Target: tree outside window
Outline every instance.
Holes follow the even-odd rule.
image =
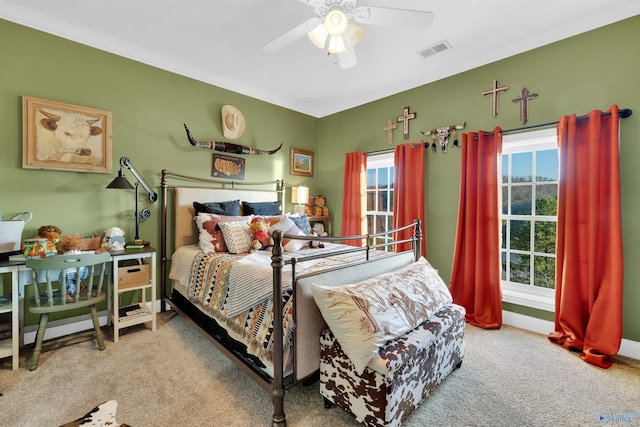
[[[510,142],[506,137],[503,141],[501,198],[502,202],[502,231],[501,242],[502,278],[503,289],[519,291],[541,295],[552,296],[555,288],[555,255],[558,193],[558,152],[555,132],[543,131],[519,135]],[[518,304],[528,305],[519,299]]]

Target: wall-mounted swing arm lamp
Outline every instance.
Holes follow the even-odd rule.
[[[150,217],[150,211],[146,208],[139,211],[139,186],[141,185],[148,194],[148,199],[151,204],[159,198],[157,194],[144,179],[142,176],[133,165],[128,157],[120,157],[120,169],[117,177],[105,188],[112,189],[135,189],[135,211],[136,215],[135,232],[135,236],[133,244],[140,245],[148,245],[150,242],[145,241],[139,237],[139,228],[140,218],[146,219]],[[135,187],[131,185],[124,175],[123,168],[129,169],[136,179]]]

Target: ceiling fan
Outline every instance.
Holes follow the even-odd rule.
[[[261,49],[267,53],[272,53],[286,46],[306,34],[313,44],[321,49],[327,49],[327,54],[337,54],[339,64],[342,69],[352,68],[357,62],[354,46],[361,40],[365,30],[355,23],[382,26],[393,26],[416,30],[423,30],[429,27],[433,20],[433,13],[416,8],[416,1],[406,0],[298,0],[314,8],[316,16],[300,24],[264,45]]]

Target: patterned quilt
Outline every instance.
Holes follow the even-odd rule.
[[[244,337],[248,352],[265,360],[272,360],[273,352],[272,332],[273,314],[273,300],[269,297],[240,314],[230,317],[226,313],[226,303],[228,295],[231,264],[244,256],[225,253],[213,253],[199,252],[192,264],[188,286],[188,298],[216,320],[222,325]],[[293,324],[293,305],[292,291],[289,289],[283,293],[283,305],[284,347],[289,348],[292,340]]]
[[[272,276],[271,267],[265,275],[268,279],[269,292],[264,293],[264,289],[255,292],[261,295],[267,295],[261,301],[238,314],[235,307],[230,307],[230,290],[242,284],[230,286],[232,275],[232,264],[247,256],[225,253],[198,252],[191,265],[187,287],[187,296],[189,300],[215,319],[221,325],[243,337],[249,353],[267,361],[272,361],[273,353],[272,328],[273,321]],[[290,281],[283,277],[283,342],[285,350],[292,346],[294,323],[293,318],[293,292]],[[339,264],[361,260],[365,255],[361,252],[352,254],[330,255],[317,261],[309,263],[304,273],[308,273]],[[332,247],[321,250],[305,250],[305,255],[314,255],[334,251],[339,245],[331,245]],[[380,251],[372,251],[372,257],[388,254]],[[297,275],[302,271],[298,263]]]

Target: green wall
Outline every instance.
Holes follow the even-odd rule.
[[[0,68],[0,144],[3,154],[0,158],[0,211],[5,219],[17,212],[32,211],[35,217],[26,227],[24,237],[32,237],[40,225],[56,224],[66,233],[87,233],[100,232],[111,226],[120,226],[131,238],[134,233],[134,197],[131,193],[103,189],[117,174],[120,156],[128,156],[147,181],[159,191],[161,169],[203,177],[211,177],[212,151],[193,148],[187,140],[183,124],[187,124],[196,140],[223,140],[220,115],[222,105],[231,104],[242,110],[247,122],[246,131],[237,143],[268,150],[273,149],[283,142],[283,149],[271,156],[246,156],[245,181],[254,181],[284,178],[289,186],[303,183],[315,191],[317,177],[310,179],[289,175],[289,147],[315,150],[318,119],[245,96],[5,21],[0,20],[0,50],[2,57]],[[22,127],[21,98],[25,95],[111,111],[113,115],[113,174],[104,174],[22,169]],[[160,203],[150,205],[151,218],[141,223],[140,235],[155,244],[159,245]],[[132,175],[126,171],[129,180],[134,182]]]
[[[395,120],[407,105],[418,117],[410,122],[410,139],[404,142],[400,128],[393,132],[394,144],[421,141],[420,131],[453,124],[462,125],[466,120],[467,126],[463,131],[492,130],[497,126],[505,129],[520,128],[519,104],[511,102],[524,87],[540,95],[529,103],[529,125],[553,122],[563,115],[574,113],[581,115],[595,109],[606,110],[613,104],[633,109],[633,115],[621,122],[621,167],[623,239],[625,263],[623,336],[640,342],[640,316],[636,313],[640,302],[640,197],[640,175],[637,168],[640,163],[640,82],[636,74],[640,66],[640,17],[636,17],[497,62],[321,119],[317,153],[320,191],[327,196],[329,208],[337,212],[341,210],[343,153],[359,150],[370,151],[389,149],[385,127],[388,120]],[[448,284],[450,278],[457,218],[461,149],[450,147],[449,153],[428,152],[426,162],[426,222],[427,256]],[[492,118],[490,98],[481,94],[490,87],[492,79],[510,88],[499,97],[499,114]],[[505,304],[507,310],[552,320],[548,313]],[[340,230],[339,219],[334,221],[334,230]],[[427,60],[438,61],[437,55]]]
[[[289,147],[315,150],[318,120],[312,117],[82,45],[5,21],[0,20],[0,201],[0,212],[5,220],[21,211],[32,211],[33,219],[26,225],[23,238],[35,237],[41,225],[54,224],[61,228],[64,233],[92,234],[117,225],[131,238],[135,235],[134,192],[104,189],[117,174],[120,157],[127,156],[149,183],[160,192],[161,169],[201,177],[211,177],[212,151],[193,148],[187,140],[183,123],[188,125],[194,137],[200,140],[225,140],[222,134],[220,112],[222,105],[229,104],[239,107],[247,121],[246,130],[237,143],[268,150],[285,143],[279,152],[271,156],[246,156],[245,182],[262,181],[284,178],[288,186],[305,184],[315,193],[317,177],[309,178],[289,175]],[[110,111],[113,115],[113,173],[109,174],[22,169],[22,95],[31,96]],[[160,201],[149,206],[151,217],[140,224],[140,236],[160,248]],[[25,312],[27,325],[34,322],[33,316]],[[140,196],[141,207],[146,205],[146,193]],[[126,172],[130,182],[136,182],[131,174]]]
[[[640,342],[640,317],[635,314],[640,298],[636,277],[640,277],[640,206],[640,176],[636,171],[640,158],[640,82],[634,77],[640,67],[640,16],[627,20],[337,114],[318,119],[2,20],[0,20],[0,148],[0,211],[5,218],[23,210],[34,212],[34,218],[27,226],[23,237],[32,237],[40,225],[56,224],[66,233],[90,234],[117,225],[133,236],[133,195],[122,191],[102,190],[116,174],[118,158],[127,155],[150,183],[159,190],[161,169],[204,177],[211,176],[211,152],[189,146],[181,123],[187,123],[197,140],[224,140],[220,126],[220,107],[228,103],[240,108],[247,120],[247,128],[239,143],[269,150],[283,141],[285,145],[278,154],[267,157],[246,156],[245,181],[285,178],[288,186],[302,184],[309,186],[312,194],[324,194],[334,218],[334,234],[340,230],[344,153],[357,150],[371,151],[389,148],[383,126],[401,114],[406,105],[419,116],[411,122],[410,142],[420,141],[420,130],[468,122],[464,131],[520,128],[518,104],[511,102],[524,86],[540,95],[530,103],[529,125],[553,121],[565,114],[582,114],[594,109],[606,110],[613,104],[634,110],[634,115],[622,122],[621,133],[624,250],[625,262],[624,321],[623,337]],[[113,174],[102,174],[22,169],[21,95],[27,95],[113,111]],[[428,152],[426,161],[427,215],[425,227],[429,259],[449,282],[457,214],[461,150],[452,147],[448,154]],[[289,175],[288,163],[290,146],[316,152],[316,175],[311,180]],[[141,224],[141,236],[159,245],[159,202],[150,206],[152,217]],[[490,99],[481,95],[495,79],[510,89],[500,96],[500,114],[495,118],[490,115]],[[506,304],[508,310],[536,316],[537,312]],[[393,135],[395,144],[404,142],[399,128]],[[438,61],[438,55],[426,60]],[[544,312],[537,317],[548,319]]]

